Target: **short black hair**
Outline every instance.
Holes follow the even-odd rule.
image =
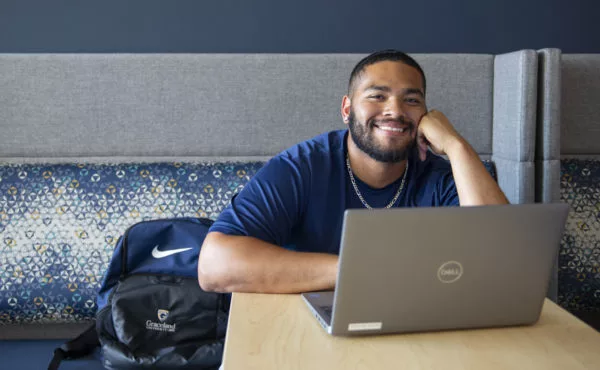
[[[410,66],[418,70],[422,77],[424,94],[426,90],[426,80],[425,75],[421,67],[414,59],[404,52],[392,49],[385,49],[387,50],[378,51],[371,54],[359,61],[352,71],[349,81],[348,88],[348,96],[351,95],[355,87],[354,85],[357,79],[367,66],[384,61],[397,61]]]

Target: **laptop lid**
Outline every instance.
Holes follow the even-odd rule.
[[[522,205],[429,208],[353,209],[345,212],[341,240],[340,265],[334,299],[331,333],[335,335],[358,335],[518,325],[535,323],[539,317],[547,290],[553,263],[555,259],[568,212],[568,204],[528,204]]]

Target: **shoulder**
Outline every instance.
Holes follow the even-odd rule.
[[[315,166],[319,166],[324,164],[339,156],[343,156],[344,150],[344,140],[346,136],[347,130],[338,130],[324,133],[302,142],[295,145],[282,152],[272,159],[279,161],[287,162],[295,167],[307,167],[311,168]]]
[[[335,151],[343,149],[344,139],[347,130],[338,130],[336,131],[332,131],[321,134],[310,139],[297,144],[282,152],[281,155],[287,156],[291,158],[301,157],[304,158],[314,156],[319,156],[324,154],[328,155]]]
[[[344,141],[346,130],[340,130],[324,133],[305,141],[299,143],[281,152],[269,160],[258,172],[251,182],[260,182],[265,181],[278,183],[291,181],[297,183],[305,183],[311,179],[313,173],[328,173],[344,154]]]

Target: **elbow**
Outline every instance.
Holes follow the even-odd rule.
[[[227,271],[227,259],[225,255],[224,246],[220,245],[211,232],[206,238],[201,249],[198,260],[198,282],[201,289],[207,292],[219,292],[221,293],[230,292],[227,286],[229,278]]]
[[[212,272],[202,270],[199,265],[198,272],[198,282],[201,289],[206,292],[223,292],[223,289],[219,286],[218,280]]]

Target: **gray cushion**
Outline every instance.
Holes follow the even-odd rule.
[[[496,168],[498,179],[498,183],[510,202],[514,204],[531,203],[534,201],[534,180],[535,170],[533,162],[524,162],[509,160],[499,157],[493,156],[492,159]]]
[[[493,87],[494,71],[493,66],[494,60],[492,55],[454,54],[441,55],[433,54],[416,54],[415,57],[422,66],[427,78],[427,100],[428,108],[440,110],[446,115],[456,128],[474,147],[479,154],[492,154],[492,131]]]
[[[562,54],[561,114],[562,118],[561,131],[561,153],[566,155],[577,154],[600,154],[600,54]]]
[[[365,55],[351,54],[164,54],[1,54],[0,59],[0,157],[157,156],[270,156],[298,142],[326,131],[344,127],[340,114],[341,99],[346,92],[348,77],[355,63]],[[428,76],[430,107],[444,111],[480,154],[491,154],[491,134],[493,70],[493,55],[425,54],[415,56],[422,64]]]
[[[538,81],[537,127],[536,134],[536,159],[541,160],[558,160],[560,155],[560,134],[561,112],[561,51],[557,49],[543,49],[538,51],[539,62]],[[558,178],[558,172],[553,174]]]
[[[535,109],[537,93],[537,54],[532,50],[525,50],[496,56],[494,61],[493,130],[493,152],[495,157],[500,157],[504,159],[522,162],[530,162],[534,161],[535,139]]]
[[[535,192],[536,196],[535,201],[546,203],[556,202],[560,200],[560,160],[539,160],[535,162],[536,178],[536,190]]]

